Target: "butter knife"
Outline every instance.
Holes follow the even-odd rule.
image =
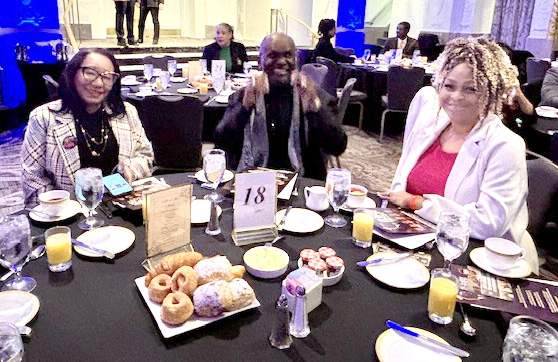
[[[96,253],[109,259],[114,259],[116,255],[106,250],[97,248],[90,245],[82,242],[76,239],[72,239],[72,244],[78,246]]]
[[[287,217],[287,216],[293,207],[291,206],[289,206],[286,210],[281,220],[277,226],[278,231],[279,230],[282,230],[286,221]]]

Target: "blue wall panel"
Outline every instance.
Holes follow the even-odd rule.
[[[357,56],[363,55],[365,37],[364,28],[364,24],[366,4],[366,0],[339,0],[338,8],[337,25],[336,46],[354,49]]]

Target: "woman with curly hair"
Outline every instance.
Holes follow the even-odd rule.
[[[527,194],[527,175],[524,140],[504,126],[501,120],[502,106],[514,88],[518,86],[517,71],[501,48],[494,42],[481,38],[457,38],[448,43],[437,61],[438,68],[433,81],[433,87],[425,87],[419,91],[413,100],[409,109],[401,158],[387,198],[398,206],[413,209],[419,216],[436,223],[442,210],[469,214],[471,237],[479,239],[502,237],[517,242],[526,250],[528,259],[534,272],[538,273],[537,253],[532,240],[526,230],[528,219],[526,200]]]

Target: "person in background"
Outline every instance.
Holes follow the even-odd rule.
[[[397,25],[396,32],[396,37],[392,38],[388,38],[384,46],[384,52],[394,49],[402,49],[403,57],[412,57],[415,50],[419,50],[419,46],[417,40],[408,36],[410,28],[410,23],[406,22],[402,22]]]
[[[321,36],[316,47],[313,52],[313,59],[316,59],[318,56],[330,59],[336,62],[349,63],[353,63],[354,59],[353,57],[348,56],[338,53],[334,48],[330,40],[335,36],[336,32],[336,24],[334,19],[322,19],[318,26],[318,34]]]
[[[398,206],[414,210],[416,214],[436,224],[441,211],[453,211],[469,214],[471,237],[483,240],[490,237],[502,237],[516,242],[524,248],[533,272],[538,273],[538,260],[536,248],[527,230],[528,216],[526,200],[528,191],[525,146],[523,139],[505,127],[501,121],[500,114],[505,99],[518,86],[517,71],[501,48],[495,43],[482,38],[458,38],[449,42],[438,59],[439,67],[435,75],[433,87],[424,87],[417,93],[409,109],[401,157],[389,192],[385,195],[390,201]]]
[[[293,39],[282,33],[274,33],[265,37],[260,46],[260,63],[263,73],[255,78],[255,83],[238,91],[230,97],[229,105],[215,132],[215,142],[217,146],[226,150],[228,158],[228,165],[240,171],[255,167],[264,167],[293,170],[307,177],[325,180],[326,172],[324,153],[336,156],[344,152],[347,144],[347,137],[342,127],[335,122],[336,112],[336,100],[318,87],[308,78],[296,71],[296,49]]]
[[[117,45],[126,47],[128,45],[135,45],[136,43],[134,38],[133,29],[133,24],[135,0],[114,0],[115,4],[116,12],[116,24],[115,28],[117,37]],[[126,18],[126,24],[127,36],[128,44],[126,41],[124,34],[124,18]]]
[[[554,67],[550,67],[547,71],[542,84],[541,93],[541,100],[540,105],[549,106],[558,108],[558,68]]]
[[[130,182],[151,175],[153,160],[153,152],[151,144],[146,136],[135,108],[131,105],[122,101],[120,93],[119,67],[113,55],[103,49],[89,49],[81,51],[70,60],[62,74],[59,92],[62,99],[39,106],[31,112],[21,151],[23,189],[26,207],[34,206],[40,193],[53,189],[61,189],[74,192],[74,173],[81,168],[92,167],[101,169],[104,176],[111,174],[115,168]]]
[[[154,27],[154,32],[152,44],[157,46],[160,32],[160,24],[158,19],[159,11],[164,3],[164,0],[141,0],[140,7],[140,18],[138,27],[139,31],[138,43],[143,43],[144,32],[145,28],[145,24],[148,14],[151,13],[153,23]]]
[[[211,72],[211,60],[226,60],[226,72],[233,73],[242,73],[244,62],[248,61],[246,50],[244,45],[241,43],[233,41],[234,37],[234,30],[232,26],[226,23],[219,23],[215,29],[215,42],[208,45],[204,48],[202,58],[207,60],[207,69]]]

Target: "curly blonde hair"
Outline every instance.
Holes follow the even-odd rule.
[[[468,64],[472,69],[475,86],[478,90],[481,107],[480,111],[481,119],[490,113],[501,115],[502,106],[511,94],[512,90],[519,85],[517,68],[511,64],[510,58],[498,44],[485,38],[470,38],[456,38],[447,43],[443,52],[436,61],[438,68],[433,77],[433,86],[439,91],[444,83],[449,72],[462,63]]]

